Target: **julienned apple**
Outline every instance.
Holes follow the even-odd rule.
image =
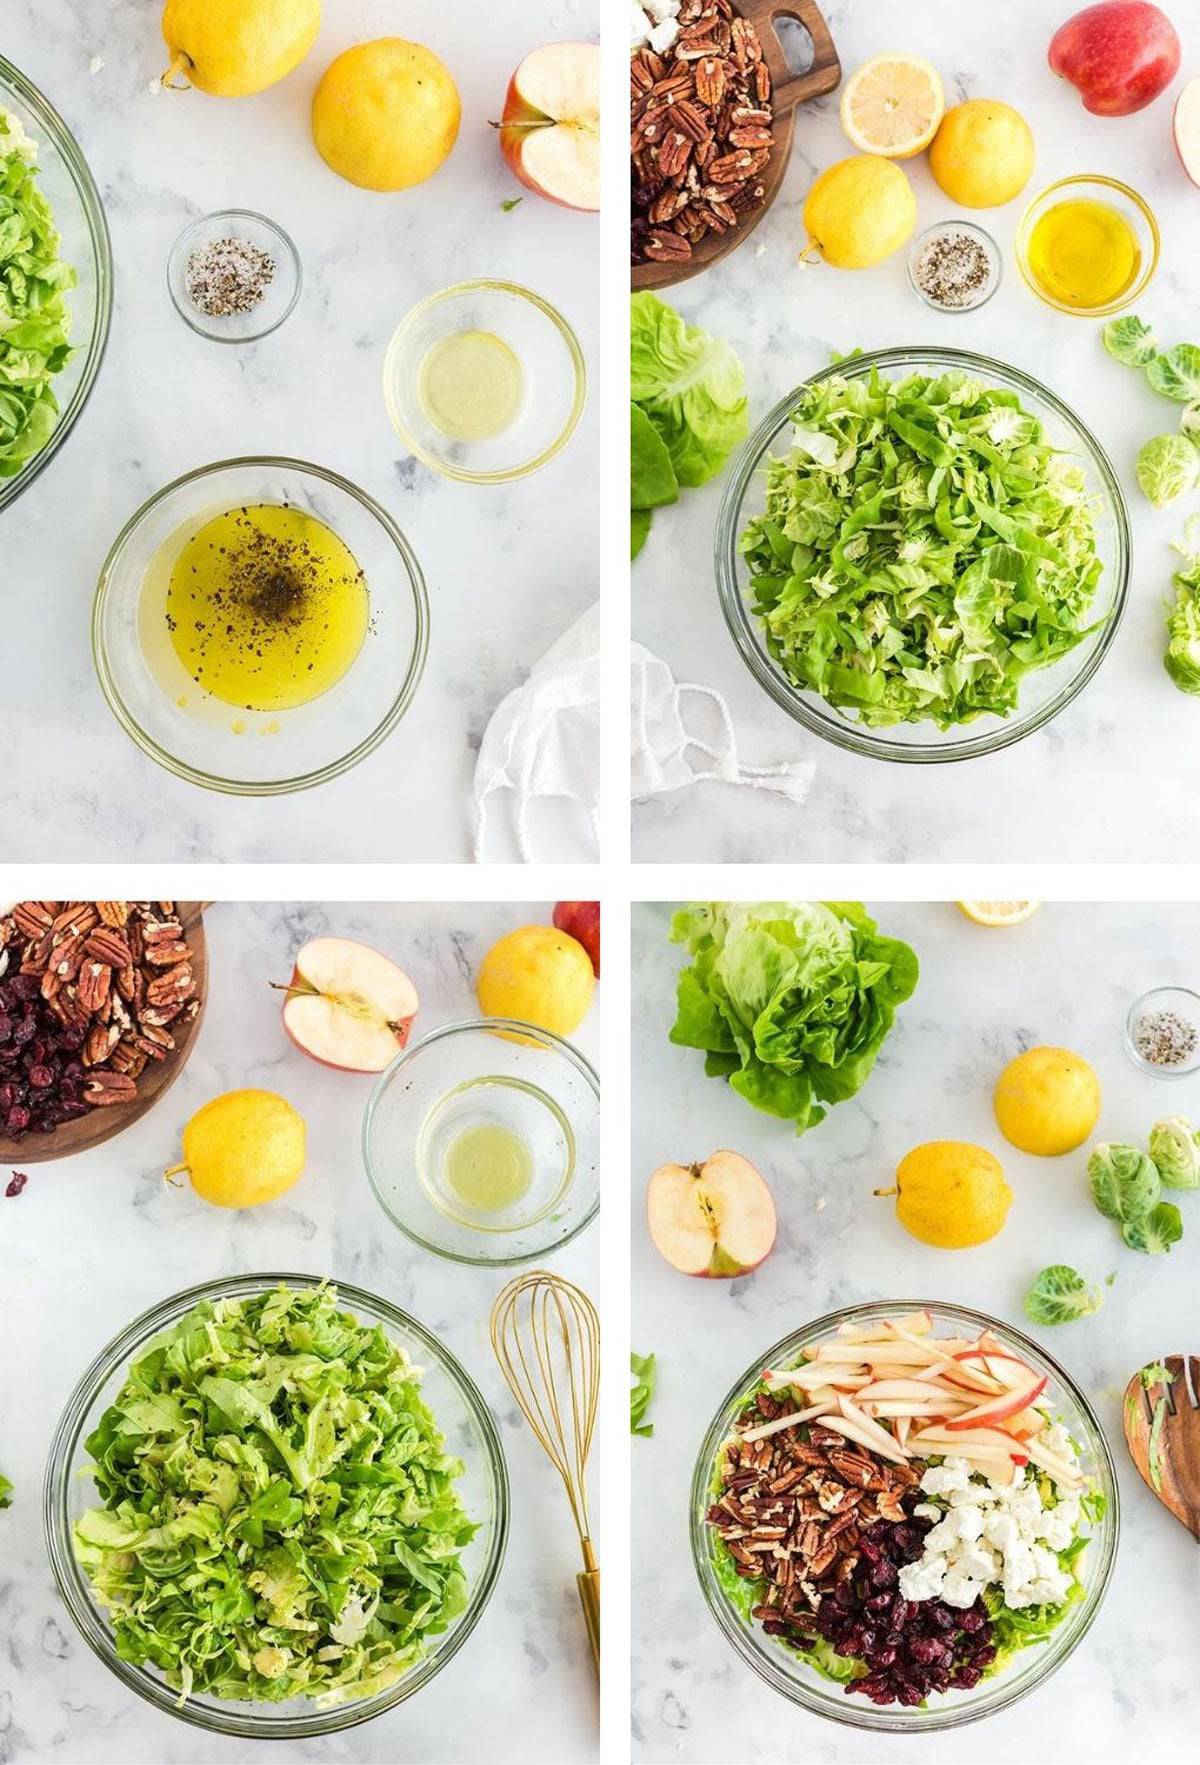
[[[666,1164],[653,1173],[647,1190],[647,1215],[650,1237],[662,1257],[679,1272],[697,1277],[728,1278],[749,1273],[763,1262],[774,1246],[777,1230],[776,1210],[768,1186],[754,1166],[733,1151],[718,1150],[700,1164]]]
[[[600,54],[597,44],[558,43],[535,50],[519,65],[510,82],[500,126],[501,147],[511,170],[527,188],[565,207],[594,212],[600,208],[600,137],[599,130]]]
[[[407,975],[390,959],[358,941],[335,938],[316,938],[305,944],[296,956],[292,979],[284,991],[283,1020],[286,1033],[299,1049],[322,1064],[346,1071],[381,1072],[405,1046],[418,1005],[417,990]]]

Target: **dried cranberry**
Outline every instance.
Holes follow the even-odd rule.
[[[11,1178],[5,1190],[5,1197],[14,1198],[20,1195],[29,1180],[26,1173],[13,1171]]]

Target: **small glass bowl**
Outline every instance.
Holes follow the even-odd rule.
[[[326,468],[293,459],[265,457],[226,460],[199,468],[162,488],[135,513],[117,538],[102,569],[92,610],[93,653],[100,684],[113,715],[142,750],[176,776],[209,789],[241,796],[273,796],[304,789],[340,776],[372,752],[393,731],[412,701],[423,670],[429,639],[429,600],[420,567],[404,535],[385,509],[365,492]],[[165,600],[172,562],[197,525],[239,504],[286,504],[308,511],[339,535],[364,572],[370,598],[369,627],[356,660],[328,691],[305,705],[274,712],[241,711],[201,689],[183,667],[166,633]]]
[[[909,1302],[860,1304],[820,1317],[777,1343],[753,1360],[720,1404],[699,1451],[691,1484],[689,1521],[693,1561],[708,1609],[735,1652],[771,1689],[819,1716],[866,1731],[924,1733],[956,1728],[1009,1707],[1051,1677],[1081,1643],[1097,1615],[1113,1574],[1119,1533],[1119,1498],[1116,1470],[1104,1432],[1085,1395],[1041,1346],[1010,1326],[979,1312],[943,1302]],[[993,1678],[985,1678],[973,1689],[932,1695],[923,1707],[874,1706],[864,1697],[848,1697],[843,1685],[823,1678],[797,1654],[735,1609],[717,1574],[715,1534],[705,1521],[718,1455],[764,1368],[793,1362],[802,1348],[836,1335],[840,1324],[864,1325],[927,1309],[936,1323],[973,1334],[987,1328],[1012,1345],[1029,1365],[1048,1378],[1047,1397],[1079,1446],[1082,1464],[1106,1498],[1105,1513],[1091,1528],[1089,1546],[1082,1560],[1085,1592],[1046,1642],[1024,1650]]]
[[[477,1624],[495,1586],[504,1555],[509,1523],[509,1487],[503,1452],[487,1402],[458,1360],[415,1319],[385,1300],[353,1286],[337,1282],[340,1303],[365,1323],[379,1326],[424,1371],[420,1389],[452,1453],[462,1459],[466,1470],[455,1486],[467,1511],[481,1528],[462,1553],[470,1593],[465,1610],[396,1683],[375,1695],[323,1710],[300,1698],[283,1705],[235,1702],[200,1693],[183,1700],[156,1670],[119,1659],[109,1621],[75,1557],[72,1529],[84,1511],[97,1502],[85,1443],[125,1379],[130,1362],[202,1300],[249,1297],[280,1286],[315,1287],[323,1277],[292,1273],[260,1273],[214,1279],[168,1298],[136,1319],[97,1356],[74,1388],[51,1443],[43,1489],[43,1516],[47,1548],[60,1595],[87,1645],[123,1684],[161,1712],[208,1731],[255,1739],[296,1739],[329,1734],[355,1726],[395,1707],[427,1684],[453,1658]]]
[[[362,1132],[364,1162],[374,1195],[395,1225],[417,1244],[451,1260],[477,1265],[508,1265],[526,1262],[560,1248],[592,1221],[599,1207],[599,1078],[590,1064],[570,1043],[536,1026],[502,1017],[444,1025],[404,1050],[380,1076],[368,1101]],[[500,1125],[515,1133],[532,1152],[533,1177],[525,1193],[505,1209],[476,1210],[452,1191],[445,1177],[445,1154],[458,1133],[484,1125]]]
[[[1003,271],[1003,258],[999,245],[987,231],[975,223],[957,218],[939,222],[925,229],[915,241],[908,258],[908,274],[911,287],[921,301],[936,313],[953,316],[977,311],[991,299],[1001,284]],[[921,285],[917,276],[917,266],[924,249],[942,235],[964,234],[979,245],[987,255],[990,278],[970,301],[961,305],[945,304],[934,299]]]
[[[1123,1044],[1132,1064],[1141,1072],[1158,1079],[1176,1079],[1189,1076],[1200,1068],[1200,994],[1188,988],[1168,986],[1161,986],[1148,991],[1133,1002],[1126,1016],[1123,1028]],[[1188,1060],[1176,1065],[1160,1065],[1144,1058],[1137,1048],[1135,1034],[1137,1024],[1147,1013],[1170,1010],[1197,1029],[1197,1046]]]
[[[211,340],[229,344],[253,342],[277,329],[293,311],[302,290],[302,265],[294,243],[282,228],[265,216],[250,210],[232,209],[211,213],[190,224],[177,238],[167,260],[167,284],[175,309],[192,330]],[[224,316],[208,315],[193,303],[187,288],[188,265],[193,253],[226,238],[242,239],[268,253],[274,264],[274,274],[260,302],[249,312]]]
[[[1015,242],[1017,262],[1025,282],[1044,303],[1063,313],[1093,319],[1109,316],[1128,307],[1142,295],[1156,273],[1161,247],[1159,228],[1154,214],[1140,195],[1124,183],[1100,174],[1084,174],[1058,180],[1040,192],[1031,202],[1022,216]],[[1141,257],[1140,272],[1128,289],[1106,304],[1092,307],[1077,307],[1058,300],[1044,290],[1033,275],[1028,253],[1034,227],[1048,208],[1073,197],[1103,201],[1117,209],[1130,225],[1138,241]]]
[[[549,303],[528,288],[505,282],[478,280],[457,284],[425,298],[401,321],[389,344],[383,371],[384,396],[391,423],[411,453],[433,470],[458,481],[487,484],[511,482],[540,470],[564,448],[578,424],[584,405],[588,378],[582,349],[570,325]],[[490,332],[507,344],[522,364],[525,384],[517,415],[500,433],[479,441],[461,441],[441,432],[424,410],[420,390],[422,369],[430,350],[447,338],[475,330]]]
[[[68,437],[91,395],[105,355],[113,300],[113,275],[111,245],[102,201],[82,151],[62,118],[31,80],[0,55],[0,107],[14,114],[37,144],[37,183],[50,205],[54,227],[59,234],[61,259],[76,271],[76,283],[67,296],[71,314],[71,356],[51,385],[60,412],[46,444],[11,477],[0,479],[0,511],[16,500],[48,465]]]

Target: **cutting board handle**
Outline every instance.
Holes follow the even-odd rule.
[[[832,91],[841,81],[841,64],[827,24],[816,0],[751,0],[740,9],[755,24],[772,77],[774,112],[777,119],[784,119],[797,104]],[[794,72],[790,66],[776,28],[778,19],[791,19],[808,31],[813,45],[813,63],[803,72]]]

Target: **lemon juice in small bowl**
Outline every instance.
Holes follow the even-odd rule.
[[[598,1205],[598,1079],[589,1062],[571,1044],[535,1026],[509,1019],[486,1018],[440,1028],[403,1051],[376,1083],[363,1124],[364,1159],[373,1191],[393,1223],[423,1247],[463,1262],[507,1264],[531,1260],[565,1243],[593,1219]]]

